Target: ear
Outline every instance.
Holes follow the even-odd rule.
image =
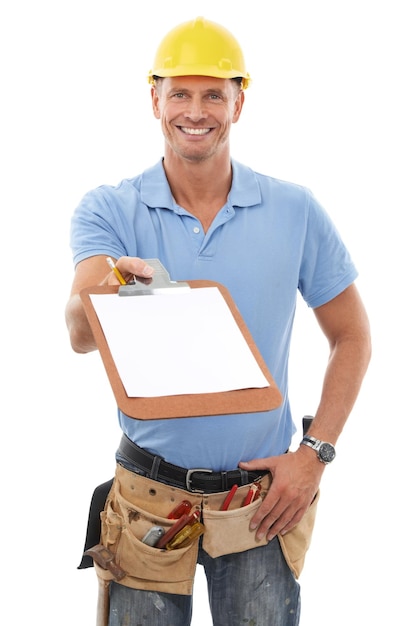
[[[152,85],[151,89],[151,93],[152,105],[154,116],[158,119],[160,119],[159,98],[156,87]]]
[[[232,123],[236,123],[238,121],[242,111],[243,106],[245,99],[244,91],[241,89],[239,92],[234,105],[234,112],[233,116]]]

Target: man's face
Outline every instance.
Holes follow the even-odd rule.
[[[161,79],[156,86],[152,88],[152,99],[154,116],[161,121],[163,133],[168,147],[181,157],[191,161],[203,161],[218,153],[224,149],[228,149],[228,142],[231,124],[238,121],[242,108],[244,96],[236,82],[232,80],[197,76],[185,76]]]

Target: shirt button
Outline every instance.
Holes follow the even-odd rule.
[[[193,232],[196,234],[198,234],[200,232],[200,228],[196,226],[193,228]]]

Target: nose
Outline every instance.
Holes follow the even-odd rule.
[[[191,121],[196,122],[200,121],[203,118],[207,117],[207,112],[205,108],[204,103],[199,96],[197,96],[190,99],[188,103],[188,106],[185,112],[185,116],[189,118]]]

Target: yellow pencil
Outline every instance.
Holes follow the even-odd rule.
[[[108,264],[118,279],[121,285],[125,285],[127,284],[125,280],[113,261],[110,257],[107,257],[106,260]]]

